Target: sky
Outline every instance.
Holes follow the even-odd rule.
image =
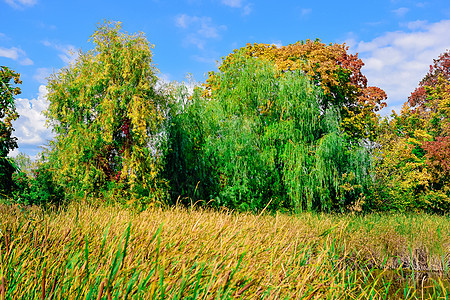
[[[110,0],[71,1],[51,0],[0,0],[0,65],[6,66],[21,74],[22,93],[16,97],[16,107],[20,117],[13,124],[19,147],[9,155],[13,156],[21,152],[35,157],[41,149],[53,137],[51,129],[46,127],[46,120],[41,112],[47,108],[46,89],[47,77],[73,62],[78,51],[88,51],[94,47],[89,38],[104,20],[122,22],[123,29],[129,33],[143,32],[153,47],[153,61],[160,72],[158,76],[165,81],[184,81],[190,73],[194,80],[201,83],[205,81],[207,72],[216,70],[221,58],[248,43],[268,43],[278,45],[287,45],[302,40],[317,38],[326,43],[347,43],[350,53],[357,53],[365,64],[362,70],[370,85],[377,86],[385,90],[388,96],[387,107],[381,111],[381,115],[389,115],[392,110],[398,111],[427,72],[434,59],[450,48],[450,0],[412,1],[404,0],[350,1],[308,1],[202,0],[167,1],[161,0],[122,1]]]

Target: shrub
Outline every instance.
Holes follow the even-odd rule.
[[[33,176],[28,176],[25,172],[19,171],[13,174],[13,178],[12,201],[24,205],[41,205],[45,206],[50,205],[61,205],[64,201],[64,195],[62,187],[57,185],[54,180],[51,173],[45,166],[41,165],[33,171]]]

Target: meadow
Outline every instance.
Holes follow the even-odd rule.
[[[0,205],[0,255],[1,299],[421,299],[448,299],[450,286],[449,275],[450,224],[448,216],[408,213],[337,214],[307,213],[296,214],[266,213],[259,214],[241,213],[225,209],[219,210],[192,207],[152,208],[139,212],[117,206],[95,205],[72,203],[65,208],[50,210],[35,206]]]

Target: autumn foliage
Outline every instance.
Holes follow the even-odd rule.
[[[324,96],[320,104],[323,110],[331,106],[338,107],[342,118],[341,124],[346,134],[354,139],[367,138],[373,139],[375,135],[374,129],[378,121],[376,112],[387,105],[384,101],[387,97],[384,91],[380,88],[367,86],[367,80],[361,71],[363,64],[362,60],[358,58],[357,54],[347,54],[348,47],[344,44],[333,44],[327,45],[318,41],[307,40],[284,46],[279,47],[267,44],[247,44],[247,46],[235,51],[223,59],[222,65],[218,68],[221,70],[236,62],[236,54],[242,50],[250,57],[260,58],[273,62],[281,75],[291,71],[300,70],[307,75],[312,82],[323,90]],[[210,92],[221,87],[217,84],[214,72],[210,72],[205,88]]]
[[[382,146],[379,150],[376,174],[380,184],[379,189],[380,193],[390,193],[389,197],[385,194],[381,201],[385,205],[402,209],[420,208],[435,211],[446,211],[450,206],[450,163],[450,125],[449,121],[450,113],[450,52],[448,51],[439,56],[430,67],[429,71],[404,105],[400,114],[393,114],[391,120],[382,123],[378,141]],[[388,181],[389,188],[382,192],[382,184]]]
[[[52,142],[48,160],[56,181],[72,193],[91,194],[98,196],[103,192],[113,192],[122,198],[145,203],[153,203],[162,200],[164,192],[159,186],[164,184],[158,174],[161,168],[161,152],[158,147],[158,135],[162,129],[164,98],[156,92],[157,71],[152,62],[151,46],[143,34],[130,35],[122,31],[119,23],[106,23],[99,26],[97,31],[90,37],[96,48],[87,52],[80,52],[76,61],[52,76],[47,87],[49,91],[48,98],[50,104],[46,113],[52,125],[56,137]]]
[[[426,154],[425,156],[427,165],[433,176],[432,182],[434,187],[440,189],[448,184],[450,167],[449,163],[450,153],[450,118],[450,50],[439,56],[430,67],[430,70],[420,83],[418,88],[412,93],[408,100],[410,106],[414,117],[420,121],[433,138],[424,142],[422,147]]]
[[[1,169],[3,190],[7,181],[16,180],[12,195],[24,204],[60,203],[64,199],[115,199],[125,204],[141,207],[158,204],[199,202],[218,207],[254,211],[269,210],[300,211],[423,210],[433,212],[447,212],[450,206],[450,50],[439,56],[399,112],[383,119],[377,114],[386,104],[387,95],[380,87],[370,86],[362,71],[364,62],[344,44],[325,44],[318,40],[307,40],[280,47],[267,44],[248,44],[223,58],[217,71],[211,71],[205,83],[197,86],[191,92],[184,83],[162,83],[157,77],[150,44],[142,33],[130,35],[121,29],[120,23],[104,22],[91,37],[94,49],[81,53],[73,63],[52,75],[47,84],[49,105],[46,113],[55,135],[32,172],[10,176],[13,169]],[[13,97],[21,91],[10,82],[20,83],[19,75],[2,66],[0,100],[0,162],[5,162],[7,152],[16,147],[12,133],[12,122],[16,117]]]

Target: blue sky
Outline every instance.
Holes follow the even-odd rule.
[[[75,57],[70,53],[79,49],[85,51],[91,49],[93,45],[87,41],[101,20],[122,21],[124,30],[130,33],[141,31],[145,33],[150,43],[154,44],[154,61],[163,79],[183,81],[189,72],[197,82],[204,82],[206,72],[217,69],[217,61],[235,49],[256,42],[286,45],[301,40],[318,38],[327,43],[345,43],[350,46],[350,53],[358,53],[366,64],[363,70],[370,84],[383,88],[388,94],[388,108],[383,110],[382,114],[388,114],[393,109],[398,110],[426,73],[433,59],[450,48],[450,4],[448,0],[412,1],[402,0],[354,1],[303,1],[203,0],[167,1],[160,0],[136,1],[95,1],[0,0],[0,65],[5,65],[21,73],[22,85],[22,94],[17,97],[17,110],[21,116],[14,124],[20,147],[12,155],[21,151],[33,156],[37,154],[40,146],[52,138],[51,129],[45,127],[45,119],[40,112],[46,108],[46,77],[70,63]]]

